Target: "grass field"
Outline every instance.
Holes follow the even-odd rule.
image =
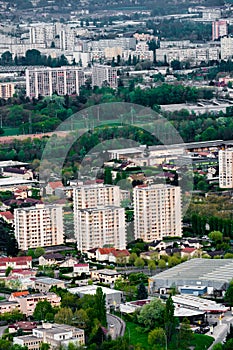
[[[3,130],[4,130],[4,134],[0,136],[11,136],[18,135],[20,134],[19,129],[20,128],[16,128],[4,127]]]
[[[148,344],[148,333],[144,333],[142,328],[137,326],[135,323],[126,321],[125,337],[128,337],[130,344],[135,345],[140,345],[142,349],[149,350],[151,350],[151,345]],[[191,342],[190,346],[194,346],[194,350],[201,350],[208,349],[212,343],[214,339],[212,337],[205,335],[197,334],[193,334],[193,338]],[[183,346],[180,347],[177,343],[177,341],[172,341],[172,342],[168,344],[168,350],[185,350]],[[164,350],[165,350],[165,343],[164,345]],[[189,349],[189,347],[186,348]]]

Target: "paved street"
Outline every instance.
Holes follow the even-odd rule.
[[[218,323],[218,324],[215,328],[214,326],[213,334],[210,333],[212,332],[208,332],[207,335],[209,335],[215,338],[215,340],[214,342],[208,350],[210,350],[212,349],[214,344],[221,342],[222,343],[225,339],[231,324],[233,323],[233,317],[231,314],[231,312],[227,312],[224,316],[222,320],[222,322],[220,322],[218,318],[219,316],[212,315],[212,317],[208,319],[212,321],[212,322],[217,321]]]
[[[112,337],[112,339],[116,339],[119,336],[123,336],[125,331],[125,322],[118,317],[114,315],[110,314],[107,314],[108,330],[109,330]]]

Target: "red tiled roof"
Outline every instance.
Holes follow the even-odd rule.
[[[13,220],[14,219],[14,215],[9,211],[4,211],[6,212],[0,212],[0,216],[1,216],[7,219],[8,220]]]
[[[115,251],[115,248],[98,248],[99,253],[104,255],[107,254],[111,253],[111,252]]]
[[[185,248],[180,252],[189,253],[191,253],[195,251],[197,249],[195,248],[187,248],[189,247]]]
[[[11,294],[13,297],[17,297],[24,296],[29,294],[29,291],[17,291],[19,292],[14,292]]]
[[[110,253],[116,257],[126,256],[130,256],[130,252],[129,254],[128,250],[124,249],[126,250],[117,250]]]
[[[83,263],[85,264],[74,264],[74,267],[87,267],[90,265],[86,263],[87,264]]]
[[[9,262],[15,262],[19,264],[25,264],[25,262],[29,262],[32,261],[32,257],[30,256],[24,256],[20,257],[12,257],[0,258],[0,264],[6,263]]]
[[[55,189],[59,187],[64,187],[61,181],[58,181],[54,182],[49,182],[49,186],[53,189]]]

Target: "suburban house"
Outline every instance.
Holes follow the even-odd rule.
[[[48,253],[39,257],[39,265],[42,266],[46,266],[57,265],[64,261],[64,256],[62,254],[58,253]]]
[[[74,275],[80,276],[82,273],[87,274],[89,274],[89,264],[87,263],[80,264],[82,263],[78,264],[75,264],[73,268],[73,271]]]
[[[56,188],[60,188],[64,187],[61,181],[56,181],[54,182],[49,182],[45,188],[46,194],[47,195],[54,195],[55,193]]]
[[[103,270],[95,270],[91,271],[91,279],[94,280],[98,281],[102,283],[109,284],[114,284],[116,280],[120,278],[121,277],[121,273],[120,273],[115,270],[105,269],[101,269]]]
[[[70,257],[66,257],[64,261],[63,259],[63,262],[60,263],[59,267],[74,267],[74,265],[78,263],[78,261],[75,257],[69,256]]]
[[[13,224],[14,222],[14,215],[9,211],[2,211],[4,212],[0,212],[0,217],[5,221],[10,224]]]
[[[35,289],[39,291],[40,292],[47,292],[49,291],[51,287],[55,286],[59,288],[65,288],[65,282],[62,280],[57,279],[48,277],[38,277],[35,281]]]
[[[188,247],[181,250],[181,258],[187,257],[188,259],[191,258],[195,257],[196,256],[198,252],[196,248],[190,248]]]
[[[15,270],[27,269],[31,269],[32,267],[32,257],[30,256],[23,256],[21,257],[6,257],[0,258],[0,270],[6,271],[8,267],[9,267]]]
[[[110,252],[108,261],[112,263],[115,263],[124,264],[128,263],[130,255],[129,251],[125,249],[121,250],[115,250]]]

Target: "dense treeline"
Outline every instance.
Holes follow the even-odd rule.
[[[195,214],[193,214],[191,218],[192,229],[193,229],[194,234],[201,235],[202,235],[206,234],[207,228],[208,226],[208,231],[210,232],[215,231],[219,231],[223,233],[225,237],[230,237],[232,240],[233,236],[233,220],[228,219],[224,219],[217,217],[209,217],[209,218]]]
[[[200,23],[196,22],[188,21],[182,21],[175,19],[168,19],[170,20],[163,19],[161,22],[149,20],[147,23],[147,27],[150,29],[153,29],[155,35],[159,35],[160,38],[172,40],[203,40],[203,41],[207,40],[211,40],[211,24]]]
[[[92,91],[88,86],[82,88],[79,96],[73,97],[65,96],[65,97],[54,95],[50,97],[35,99],[31,101],[23,96],[13,99],[9,99],[8,101],[0,100],[0,114],[3,127],[18,127],[20,133],[26,134],[31,133],[52,131],[63,121],[80,110],[97,104],[113,102],[129,102],[157,109],[157,105],[175,103],[194,102],[201,98],[209,99],[213,97],[212,90],[204,89],[198,89],[188,86],[163,84],[157,87],[143,90],[138,87],[134,89],[134,82],[133,79],[128,87],[120,86],[117,92],[110,88],[96,88]]]
[[[57,58],[53,58],[50,56],[42,55],[40,51],[35,49],[31,49],[33,50],[27,50],[25,56],[18,56],[16,55],[13,60],[13,58],[11,52],[7,51],[2,54],[0,60],[0,65],[18,65],[22,66],[27,65],[39,65],[43,66],[56,67],[68,65],[68,63],[67,58],[63,55]]]

